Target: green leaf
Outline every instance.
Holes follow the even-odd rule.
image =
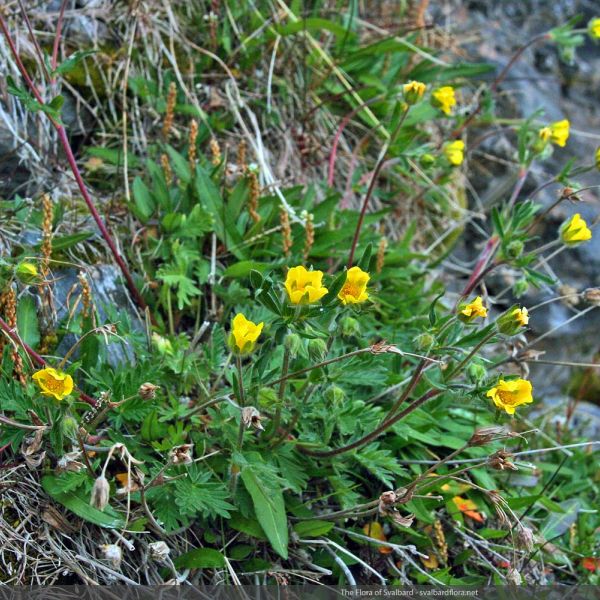
[[[334,522],[319,520],[312,520],[308,521],[303,521],[298,523],[294,526],[294,530],[297,535],[302,538],[315,537],[327,534],[334,526]]]
[[[95,54],[98,50],[84,50],[82,51],[76,51],[72,54],[56,68],[52,74],[54,75],[59,74],[67,74],[71,72],[81,60],[88,56]]]
[[[225,567],[225,559],[222,553],[217,550],[210,548],[196,548],[181,555],[174,560],[175,566],[179,568],[192,568],[196,569],[201,568],[220,568]]]
[[[244,484],[252,499],[257,518],[275,551],[286,560],[288,556],[288,536],[287,521],[282,490],[266,477],[260,477],[265,474],[250,463],[242,468],[241,477]]]
[[[31,347],[37,346],[40,340],[40,333],[35,301],[31,296],[25,296],[19,301],[17,309],[17,324],[20,337]]]
[[[53,499],[81,518],[89,522],[102,527],[114,529],[120,529],[125,527],[125,523],[121,516],[108,505],[103,512],[89,505],[89,497],[84,497],[81,492],[60,492],[60,483],[56,482],[57,477],[51,475],[47,475],[42,478],[42,487]]]
[[[110,165],[119,166],[123,164],[123,153],[121,148],[117,149],[101,147],[88,147],[84,152],[88,155],[99,158]],[[131,168],[140,166],[140,160],[132,153],[128,152],[127,156],[128,164]]]
[[[94,234],[90,230],[78,233],[64,236],[57,236],[52,239],[52,251],[54,252],[64,250],[74,246],[88,239]],[[41,244],[36,244],[35,248],[39,250],[41,248]]]
[[[150,218],[154,211],[154,202],[151,194],[146,185],[140,177],[136,176],[133,182],[132,189],[134,201],[134,205],[136,216],[144,223]]]
[[[252,271],[261,272],[273,266],[269,263],[259,262],[250,260],[246,261],[242,261],[232,264],[224,271],[223,275],[224,277],[237,278],[245,277],[251,274]]]
[[[260,540],[267,540],[265,533],[259,522],[253,519],[247,518],[239,514],[234,514],[228,522],[229,526],[233,529]]]
[[[541,533],[546,540],[550,541],[564,534],[570,528],[572,524],[576,522],[581,505],[579,499],[570,499],[560,503],[560,507],[564,512],[561,514],[552,513],[548,515],[541,528]]]

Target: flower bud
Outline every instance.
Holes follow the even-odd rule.
[[[521,308],[517,305],[514,305],[497,318],[496,322],[499,332],[508,336],[513,336],[518,334],[527,326],[529,321],[528,311],[525,307]]]
[[[160,387],[148,382],[145,382],[139,387],[138,394],[141,399],[145,400],[154,399],[156,396],[156,392]]]
[[[286,349],[289,353],[291,358],[295,358],[301,352],[303,344],[302,345],[302,340],[297,333],[288,333],[285,337],[284,341],[284,345]]]
[[[507,257],[513,259],[518,258],[522,254],[524,247],[524,243],[520,240],[512,240],[508,245],[506,249]]]
[[[427,350],[431,348],[435,341],[435,337],[431,334],[427,332],[425,332],[418,335],[414,340],[415,348],[418,350],[423,351]]]
[[[356,336],[360,334],[360,325],[358,321],[354,318],[349,316],[343,317],[340,323],[342,335],[346,337]]]
[[[516,281],[513,286],[513,292],[515,297],[519,298],[523,296],[528,292],[529,288],[529,282],[523,278]]]
[[[119,568],[122,560],[122,551],[120,547],[115,544],[104,544],[99,546],[104,558],[104,559],[108,560],[113,568]]]
[[[435,156],[429,153],[422,154],[419,160],[420,165],[424,168],[426,168],[430,167],[435,164],[436,160]]]
[[[77,422],[71,415],[67,415],[62,418],[61,424],[61,428],[64,436],[70,439],[76,439],[79,427]]]
[[[327,401],[335,405],[341,404],[345,398],[345,394],[344,390],[340,387],[334,384],[333,384],[325,390],[324,396]]]
[[[324,360],[328,352],[327,343],[323,340],[319,338],[309,340],[308,345],[308,353],[311,360],[315,362],[320,362]]]
[[[168,557],[170,553],[170,549],[164,541],[157,541],[149,544],[149,555],[152,560],[159,562],[164,562]]]
[[[421,100],[426,90],[426,84],[418,81],[411,81],[403,86],[403,93],[405,101],[409,105],[413,105]]]
[[[487,370],[484,365],[474,362],[468,366],[467,371],[469,378],[472,382],[479,383],[483,381],[487,375]]]
[[[30,284],[34,282],[38,277],[38,272],[37,267],[33,263],[24,261],[19,263],[15,269],[15,275],[22,283],[26,284]]]
[[[164,356],[173,354],[173,348],[171,342],[167,338],[163,337],[156,333],[152,333],[152,343],[154,347],[158,352],[160,354]]]
[[[110,486],[108,481],[104,475],[100,475],[95,481],[92,490],[90,500],[90,505],[95,508],[102,510],[108,505],[110,494]]]

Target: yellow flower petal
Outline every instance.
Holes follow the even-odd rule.
[[[441,110],[445,115],[452,115],[452,109],[456,104],[454,88],[450,86],[444,86],[437,89],[432,92],[432,104]]]
[[[344,305],[349,304],[356,304],[365,302],[368,298],[368,294],[366,290],[370,275],[357,266],[354,266],[347,271],[345,283],[338,294],[338,297]]]
[[[443,151],[445,156],[450,163],[454,166],[458,166],[463,163],[464,157],[464,153],[465,145],[462,140],[455,140],[457,141],[450,142],[445,145]]]
[[[496,407],[504,410],[511,415],[515,413],[516,407],[533,402],[532,389],[532,385],[528,380],[520,379],[506,381],[502,379],[499,380],[496,386],[487,391],[486,396],[492,399]]]
[[[573,245],[587,241],[592,238],[592,233],[586,222],[578,212],[561,226],[560,235],[563,242],[568,245]]]
[[[51,367],[47,367],[33,374],[32,378],[41,390],[43,395],[53,397],[57,400],[61,400],[68,396],[73,390],[74,384],[71,376]]]
[[[247,319],[243,314],[239,313],[234,317],[232,324],[232,331],[233,343],[231,344],[237,352],[246,354],[250,352],[254,349],[256,342],[262,331],[264,324],[263,322],[257,324]]]
[[[322,285],[323,271],[308,271],[304,266],[300,265],[289,269],[284,285],[289,299],[292,304],[311,303],[315,303],[328,293],[328,289]]]
[[[487,314],[487,308],[483,305],[483,301],[481,297],[477,296],[473,301],[466,305],[460,310],[459,314],[464,316],[468,321],[470,321],[478,317],[486,318]]]

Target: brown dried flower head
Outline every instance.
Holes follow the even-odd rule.
[[[186,465],[192,463],[192,455],[194,444],[185,444],[183,445],[174,447],[170,452],[169,456],[170,462],[174,465]]]
[[[584,290],[583,295],[584,300],[590,304],[596,306],[600,306],[600,288],[596,287],[594,288],[589,288]]]
[[[510,459],[513,455],[508,452],[503,450],[499,450],[488,458],[488,464],[491,468],[502,471],[507,470],[517,471],[518,467],[511,462]]]
[[[490,426],[477,429],[469,441],[469,446],[478,446],[487,444],[501,437],[505,437],[507,433],[506,430],[503,426]]]
[[[534,548],[534,542],[535,540],[533,532],[531,529],[521,524],[519,524],[517,528],[516,537],[516,543],[517,547],[524,549],[528,552],[532,552]]]
[[[141,399],[148,400],[156,398],[156,392],[160,387],[149,382],[145,382],[139,387],[138,394]]]
[[[113,568],[118,568],[122,561],[122,551],[120,547],[115,544],[104,544],[99,546],[102,553],[104,559],[108,560]]]
[[[102,510],[108,505],[110,494],[110,486],[108,481],[102,473],[95,481],[92,490],[90,500],[90,505],[95,508]]]
[[[164,562],[170,554],[170,549],[164,541],[157,541],[149,544],[149,555],[151,559],[160,562]]]
[[[249,406],[242,409],[242,420],[246,428],[252,427],[257,430],[261,431],[265,429],[261,425],[262,418],[259,412],[254,406]]]

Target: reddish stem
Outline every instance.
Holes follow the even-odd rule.
[[[364,108],[374,103],[382,100],[382,96],[377,96],[359,105],[347,114],[345,116],[342,120],[335,134],[329,159],[328,180],[328,186],[333,187],[334,178],[335,164],[337,155],[337,151],[341,135],[352,118]]]
[[[490,93],[494,93],[506,77],[508,73],[515,63],[528,48],[540,41],[550,39],[551,39],[550,33],[545,33],[536,36],[524,45],[519,48],[504,68],[492,83],[489,89]],[[483,107],[483,104],[480,98],[475,109],[463,123],[456,129],[452,132],[451,137],[458,138],[462,133],[480,113]]]
[[[476,286],[480,280],[482,275],[485,271],[498,246],[500,241],[497,236],[492,236],[487,242],[463,291],[461,295],[461,298],[468,296]]]
[[[40,355],[21,339],[14,329],[13,329],[0,317],[0,328],[5,331],[8,336],[24,350],[39,367],[46,367],[47,363]],[[79,390],[80,396],[81,399],[92,406],[96,406],[96,400]]]
[[[130,272],[125,262],[119,253],[115,244],[110,234],[97,210],[85,185],[69,142],[65,128],[51,117],[47,115],[56,130],[77,184],[87,206],[122,273],[125,278],[129,290],[137,304],[142,310],[146,309],[147,305],[137,288]],[[36,100],[41,104],[46,104],[31,78],[19,56],[16,47],[4,20],[0,14],[0,26],[20,72]]]
[[[58,19],[52,54],[51,61],[51,65],[52,71],[56,70],[58,62],[58,54],[64,19],[64,15],[67,3],[68,0],[64,0],[62,2]]]

